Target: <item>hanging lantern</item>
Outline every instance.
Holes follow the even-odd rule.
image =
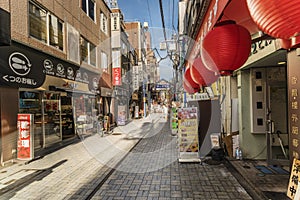
[[[299,19],[300,11],[300,2],[297,0],[282,0],[278,1],[272,0],[247,0],[247,5],[251,16],[253,20],[263,32],[273,37],[287,40],[291,40],[291,46],[295,45],[300,43],[299,39],[300,31],[300,17]],[[287,44],[287,42],[284,43]]]
[[[203,62],[207,68],[213,71],[219,71],[221,75],[231,75],[233,71],[237,69],[243,65],[247,60],[249,56],[251,48],[251,37],[249,31],[245,28],[237,24],[233,21],[228,20],[217,24],[204,38],[202,44],[201,53]]]
[[[199,86],[196,82],[194,82],[191,76],[190,71],[190,67],[188,67],[185,72],[184,77],[183,85],[186,92],[190,93],[194,93],[198,91],[200,87]]]
[[[184,82],[183,83],[183,87],[186,92],[190,94],[193,94],[197,92],[198,90],[195,89],[191,87],[188,83]]]
[[[191,78],[192,78],[194,82],[195,82],[199,85],[205,87],[210,85],[216,81],[217,81],[218,77],[217,73],[207,69],[203,63],[201,58],[199,57],[194,60],[193,64],[190,69]]]

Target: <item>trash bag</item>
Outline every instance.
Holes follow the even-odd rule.
[[[222,161],[224,158],[225,154],[223,148],[219,148],[217,149],[213,148],[211,151],[211,156],[212,160],[218,161]]]

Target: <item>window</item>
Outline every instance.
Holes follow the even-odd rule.
[[[49,15],[49,42],[51,46],[54,46],[62,50],[63,50],[63,23],[56,17],[52,15]]]
[[[81,7],[82,9],[87,15],[88,16],[94,21],[95,19],[95,1],[93,0],[82,0],[82,4]]]
[[[100,25],[101,31],[105,33],[106,35],[107,33],[107,18],[104,14],[104,13],[101,12],[100,17]]]
[[[96,46],[85,39],[86,38],[81,37],[80,40],[80,48],[81,58],[81,62],[84,62],[93,66],[96,67]]]
[[[35,4],[31,2],[29,4],[29,35],[47,44],[57,48],[61,50],[63,50],[63,39],[64,35],[63,28],[63,22],[60,20],[55,16]]]
[[[107,72],[108,66],[108,57],[106,53],[102,52],[101,53],[101,69],[102,69]]]

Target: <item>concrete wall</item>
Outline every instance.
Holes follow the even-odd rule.
[[[240,146],[243,152],[243,157],[251,159],[266,159],[267,153],[265,134],[251,134],[251,103],[250,80],[250,70],[244,70],[238,72],[238,89],[239,111],[239,124]]]

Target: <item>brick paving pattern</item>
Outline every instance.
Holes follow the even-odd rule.
[[[176,138],[171,136],[168,122],[159,133],[153,134],[152,132],[139,142],[111,176],[95,194],[92,199],[110,200],[111,199],[135,199],[139,200],[148,199],[176,199],[180,200],[185,199],[246,199],[252,199],[238,182],[231,174],[223,164],[217,165],[202,165],[198,163],[179,163],[177,160]],[[133,156],[136,154],[140,156]]]

